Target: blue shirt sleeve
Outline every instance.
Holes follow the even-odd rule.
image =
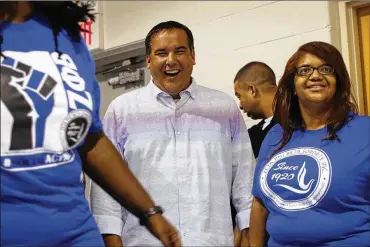
[[[92,112],[92,123],[89,130],[89,133],[94,133],[101,132],[102,130],[102,122],[100,116],[100,87],[97,80],[96,79],[92,82],[94,85],[92,95],[94,102],[94,108]]]

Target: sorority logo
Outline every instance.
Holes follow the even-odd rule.
[[[330,160],[322,150],[314,148],[296,148],[283,151],[275,155],[263,168],[260,177],[260,185],[263,192],[276,206],[284,210],[289,211],[305,210],[314,206],[325,196],[329,187],[332,173]]]
[[[84,139],[88,132],[88,130],[91,124],[91,116],[89,112],[85,110],[75,110],[70,113],[63,122],[61,126],[61,138],[64,148],[68,150],[74,148],[80,144]]]
[[[0,168],[15,172],[18,171],[35,170],[53,167],[71,163],[75,159],[76,151],[72,150],[83,142],[91,124],[91,112],[94,108],[94,101],[87,83],[84,78],[79,75],[78,68],[70,55],[64,53],[60,56],[55,52],[51,53],[42,51],[24,52],[4,51],[5,58],[0,56],[0,63],[1,94],[0,95],[2,116],[1,121],[1,151]]]

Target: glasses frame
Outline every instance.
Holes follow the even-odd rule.
[[[329,75],[333,75],[335,73],[335,69],[331,66],[327,64],[324,64],[318,67],[314,67],[306,65],[301,66],[297,68],[296,69],[295,74],[298,76],[307,77],[311,76],[314,72],[316,70],[317,70],[319,74],[324,76]],[[307,68],[311,69],[311,72],[305,75],[302,75],[298,73],[298,70],[301,68]],[[330,73],[324,73],[320,72],[320,69],[323,67],[328,67],[332,68],[332,72]]]

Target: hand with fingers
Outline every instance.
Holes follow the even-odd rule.
[[[241,241],[241,235],[239,230],[237,226],[235,226],[234,229],[234,247],[240,247]]]
[[[154,214],[148,218],[146,225],[147,229],[157,238],[160,240],[165,247],[181,247],[181,242],[180,235],[174,226],[173,226],[160,214]]]

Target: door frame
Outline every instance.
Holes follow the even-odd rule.
[[[357,103],[358,103],[360,114],[364,114],[365,108],[364,102],[365,102],[363,93],[364,89],[364,83],[362,76],[362,71],[360,49],[359,33],[357,13],[357,9],[362,8],[360,7],[370,6],[370,2],[356,1],[340,1],[336,3],[338,3],[339,27],[339,34],[341,51],[352,81],[353,91]]]

